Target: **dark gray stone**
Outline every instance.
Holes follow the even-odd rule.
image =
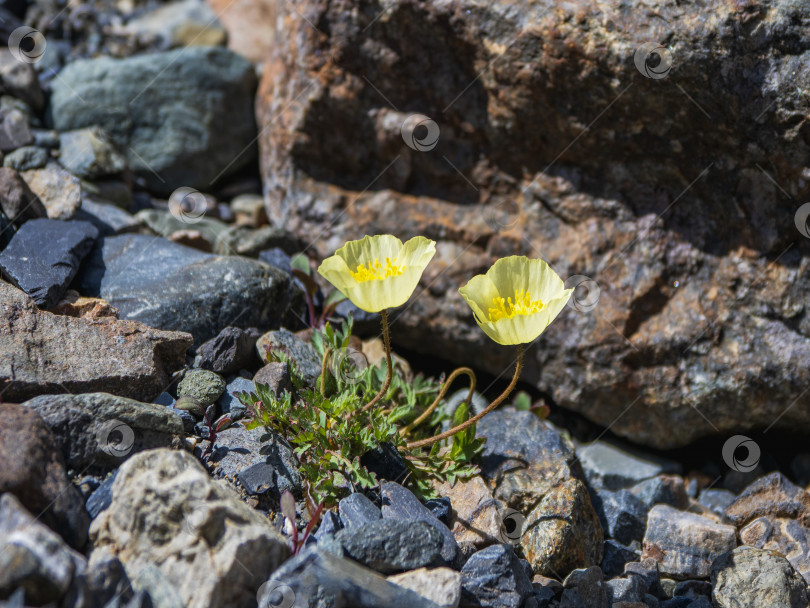
[[[612,603],[623,602],[641,602],[645,594],[640,580],[636,577],[628,578],[616,578],[606,582],[607,590],[607,595]]]
[[[282,352],[290,358],[307,385],[313,385],[320,374],[322,362],[311,343],[303,340],[287,329],[282,328],[268,332],[261,336],[257,342],[256,347],[258,353],[263,362],[268,363],[267,355],[268,350]]]
[[[258,463],[266,463],[273,467],[275,474],[275,489],[271,494],[276,496],[288,491],[299,497],[302,489],[298,462],[290,446],[278,436],[260,428],[248,430],[238,423],[217,433],[215,448],[209,458],[209,462],[216,465],[213,474],[237,483],[239,474],[246,469]]]
[[[201,368],[222,374],[235,373],[243,369],[252,370],[256,368],[259,362],[255,349],[256,342],[261,335],[255,328],[245,329],[234,327],[226,327],[215,337],[202,344],[197,351],[200,359],[197,365]]]
[[[198,345],[212,338],[227,326],[250,327],[268,327],[281,324],[286,318],[289,310],[303,304],[303,294],[291,285],[289,276],[258,262],[242,258],[212,256],[161,238],[144,235],[122,235],[107,238],[88,256],[77,279],[83,294],[104,298],[119,310],[121,318],[136,320],[157,328],[182,328],[193,335]]]
[[[271,464],[264,462],[259,462],[241,471],[237,474],[237,478],[242,486],[249,495],[261,495],[271,491],[280,496],[276,483],[276,472]]]
[[[333,538],[341,546],[344,555],[382,574],[388,574],[425,567],[444,565],[441,556],[443,541],[441,533],[424,521],[411,521],[380,519],[359,527],[345,528],[336,533]]]
[[[389,442],[383,442],[374,449],[368,451],[360,457],[360,464],[365,467],[371,472],[376,474],[378,481],[385,481],[401,482],[406,478],[410,470],[407,464],[397,448]]]
[[[680,596],[696,599],[702,596],[711,597],[711,584],[706,581],[692,580],[678,582],[673,591],[673,596],[677,597]]]
[[[117,608],[121,607],[130,608],[135,595],[122,564],[117,558],[111,557],[102,561],[97,561],[88,569],[76,576],[68,594],[63,600],[62,605],[74,608]]]
[[[115,479],[115,472],[108,476],[88,498],[85,504],[85,507],[91,519],[95,519],[101,512],[110,506],[112,499],[112,486]]]
[[[645,560],[630,562],[625,565],[624,573],[627,578],[638,578],[640,582],[643,593],[649,594],[661,599],[665,599],[673,594],[667,593],[662,585],[658,565],[654,559],[646,558]]]
[[[226,385],[225,391],[217,402],[220,414],[223,415],[228,414],[234,422],[243,418],[247,415],[247,407],[236,397],[236,393],[240,393],[244,392],[251,393],[255,391],[255,386],[252,381],[241,377],[237,377]]]
[[[613,578],[620,575],[624,571],[625,565],[629,562],[639,561],[639,554],[615,540],[611,539],[604,542],[604,546],[603,559],[601,563],[601,568],[606,578]]]
[[[452,504],[450,498],[446,497],[438,497],[440,498],[426,500],[424,504],[433,514],[437,519],[449,528],[451,524]],[[527,562],[528,567],[530,567]]]
[[[645,534],[648,507],[638,498],[628,490],[620,490],[616,492],[601,490],[596,496],[592,495],[593,503],[603,528],[607,535],[623,544],[628,545],[634,540],[641,541]]]
[[[136,452],[159,447],[168,447],[178,443],[183,434],[182,423],[175,410],[154,404],[145,403],[105,393],[88,393],[76,395],[42,395],[21,404],[36,412],[51,429],[68,466],[81,470],[91,466],[100,469],[116,468],[126,458]]]
[[[63,131],[98,125],[109,134],[121,150],[126,150],[130,167],[154,191],[166,194],[181,186],[208,190],[213,180],[239,169],[254,158],[256,147],[252,143],[256,130],[253,112],[253,98],[256,82],[253,66],[242,57],[223,48],[193,46],[174,51],[117,59],[106,57],[79,60],[69,64],[52,83],[51,112],[55,129]]]
[[[673,598],[666,600],[659,604],[660,608],[691,608],[695,602],[692,598],[678,597],[679,598]]]
[[[630,491],[643,502],[648,510],[656,504],[668,504],[677,508],[682,509],[686,508],[688,504],[688,499],[685,488],[683,479],[679,476],[667,475],[660,475],[653,478],[645,480],[633,486]]]
[[[511,545],[498,543],[473,554],[461,569],[462,585],[462,603],[488,608],[521,608],[523,604],[533,593],[533,588]]]
[[[327,510],[322,516],[318,529],[313,535],[318,541],[330,538],[342,528],[340,518],[333,510]]]
[[[97,229],[88,222],[72,221],[68,222],[48,219],[36,219],[25,222],[16,233],[8,246],[0,255],[0,270],[5,278],[30,295],[40,308],[49,309],[56,305],[78,271],[81,262],[92,248],[99,234]]]
[[[137,231],[140,225],[133,215],[115,205],[96,201],[88,197],[83,197],[81,208],[76,212],[74,219],[92,223],[99,231],[100,236],[106,237],[124,233]]]
[[[432,512],[420,502],[418,498],[411,492],[395,482],[384,482],[381,484],[382,504],[381,512],[384,519],[396,519],[424,521],[436,528],[443,535],[444,541],[441,554],[444,560],[449,564],[454,564],[458,554],[458,545],[452,532],[434,516]]]
[[[341,558],[315,546],[303,550],[299,555],[285,562],[259,590],[258,597],[260,606],[272,606],[271,601],[279,605],[289,597],[295,597],[295,608],[375,608],[403,606],[409,608],[440,608],[436,604],[412,591],[389,582],[375,572],[360,565],[349,559]],[[286,590],[281,585],[287,586],[294,596],[272,595]]]
[[[286,253],[283,249],[277,247],[267,250],[261,251],[258,256],[259,261],[266,263],[278,269],[288,273],[292,273],[291,259],[290,255]]]
[[[605,441],[597,441],[576,450],[588,481],[593,487],[604,488],[614,491],[633,486],[643,481],[664,473],[678,473],[680,468],[678,464],[673,462],[638,453],[626,447],[620,447]]]
[[[362,527],[375,521],[382,519],[381,510],[375,505],[363,493],[355,492],[340,500],[338,505],[340,520],[343,528]]]
[[[560,608],[609,608],[610,604],[607,592],[607,586],[603,581],[603,572],[596,566],[587,568],[573,570],[563,582],[564,589],[560,601]]]

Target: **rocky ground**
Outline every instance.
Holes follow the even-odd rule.
[[[0,4],[0,144],[0,606],[204,608],[212,607],[351,608],[810,608],[810,452],[768,453],[788,432],[802,439],[810,432],[807,214],[796,211],[808,193],[810,10],[803,2],[574,3],[496,1],[278,2],[274,0],[64,3],[16,0]],[[302,251],[314,265],[343,242],[368,232],[434,237],[439,251],[415,298],[393,318],[393,339],[403,365],[464,364],[493,375],[508,374],[511,354],[485,341],[455,289],[502,254],[542,256],[583,291],[531,351],[522,385],[553,408],[552,422],[510,406],[487,415],[476,428],[486,442],[476,477],[435,485],[439,499],[419,500],[401,473],[404,462],[383,462],[374,491],[352,493],[326,512],[306,542],[296,544],[309,520],[298,458],[280,437],[246,426],[250,415],[235,394],[265,383],[280,391],[291,383],[288,364],[267,359],[267,346],[288,352],[307,382],[314,383],[322,364],[309,339],[305,286],[291,268]],[[343,303],[334,316],[355,315],[358,347],[372,363],[381,361],[378,319]],[[636,50],[649,41],[667,43],[663,67],[633,60]],[[299,513],[295,531],[279,511],[286,490],[296,496]],[[559,414],[568,408],[591,422]]]

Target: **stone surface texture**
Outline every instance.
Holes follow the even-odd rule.
[[[44,394],[71,392],[78,393],[104,390],[125,397],[149,402],[169,385],[171,373],[183,366],[186,351],[193,343],[189,334],[156,330],[134,321],[120,321],[111,317],[95,319],[76,318],[39,311],[31,299],[22,292],[4,282],[0,282],[0,385],[5,400],[20,401]]]
[[[118,471],[112,490],[112,504],[94,520],[90,532],[94,550],[107,552],[120,559],[135,587],[139,576],[147,568],[157,568],[174,588],[187,608],[207,608],[211,606],[243,606],[255,599],[259,587],[288,555],[288,549],[284,540],[261,515],[246,505],[228,488],[211,480],[196,458],[187,452],[159,449],[140,453],[127,460]]]
[[[810,289],[810,243],[793,221],[801,201],[809,201],[807,115],[810,111],[807,26],[810,8],[806,3],[706,0],[697,12],[691,4],[657,2],[640,6],[596,0],[511,2],[391,0],[381,4],[308,0],[277,5],[275,42],[268,51],[257,100],[261,161],[269,215],[312,245],[315,256],[326,257],[347,240],[370,234],[423,235],[437,240],[437,254],[423,277],[424,293],[401,313],[393,339],[398,344],[429,355],[437,352],[463,366],[471,361],[497,375],[512,364],[513,349],[495,347],[479,329],[456,289],[499,257],[515,254],[544,258],[572,286],[582,274],[598,284],[581,283],[572,302],[529,352],[524,376],[555,401],[635,441],[662,448],[683,446],[702,436],[761,428],[810,430],[810,367],[810,320],[803,295]],[[651,51],[660,42],[666,43],[660,77],[650,72],[657,62]]]

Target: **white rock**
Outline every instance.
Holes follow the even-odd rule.
[[[409,589],[434,602],[443,608],[455,608],[459,605],[461,594],[461,577],[460,573],[444,567],[432,569],[422,568],[387,577],[387,580],[399,586]]]

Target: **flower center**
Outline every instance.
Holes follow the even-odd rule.
[[[516,290],[514,298],[494,297],[492,305],[488,310],[489,320],[494,322],[504,318],[511,318],[517,315],[529,315],[538,312],[543,308],[543,304],[541,300],[532,300],[528,291]]]
[[[359,264],[356,271],[349,271],[352,276],[356,281],[361,282],[380,280],[393,276],[397,276],[402,274],[405,267],[396,265],[391,259],[387,257],[384,265],[381,264],[378,258],[375,258],[374,262],[369,262],[366,266]]]

